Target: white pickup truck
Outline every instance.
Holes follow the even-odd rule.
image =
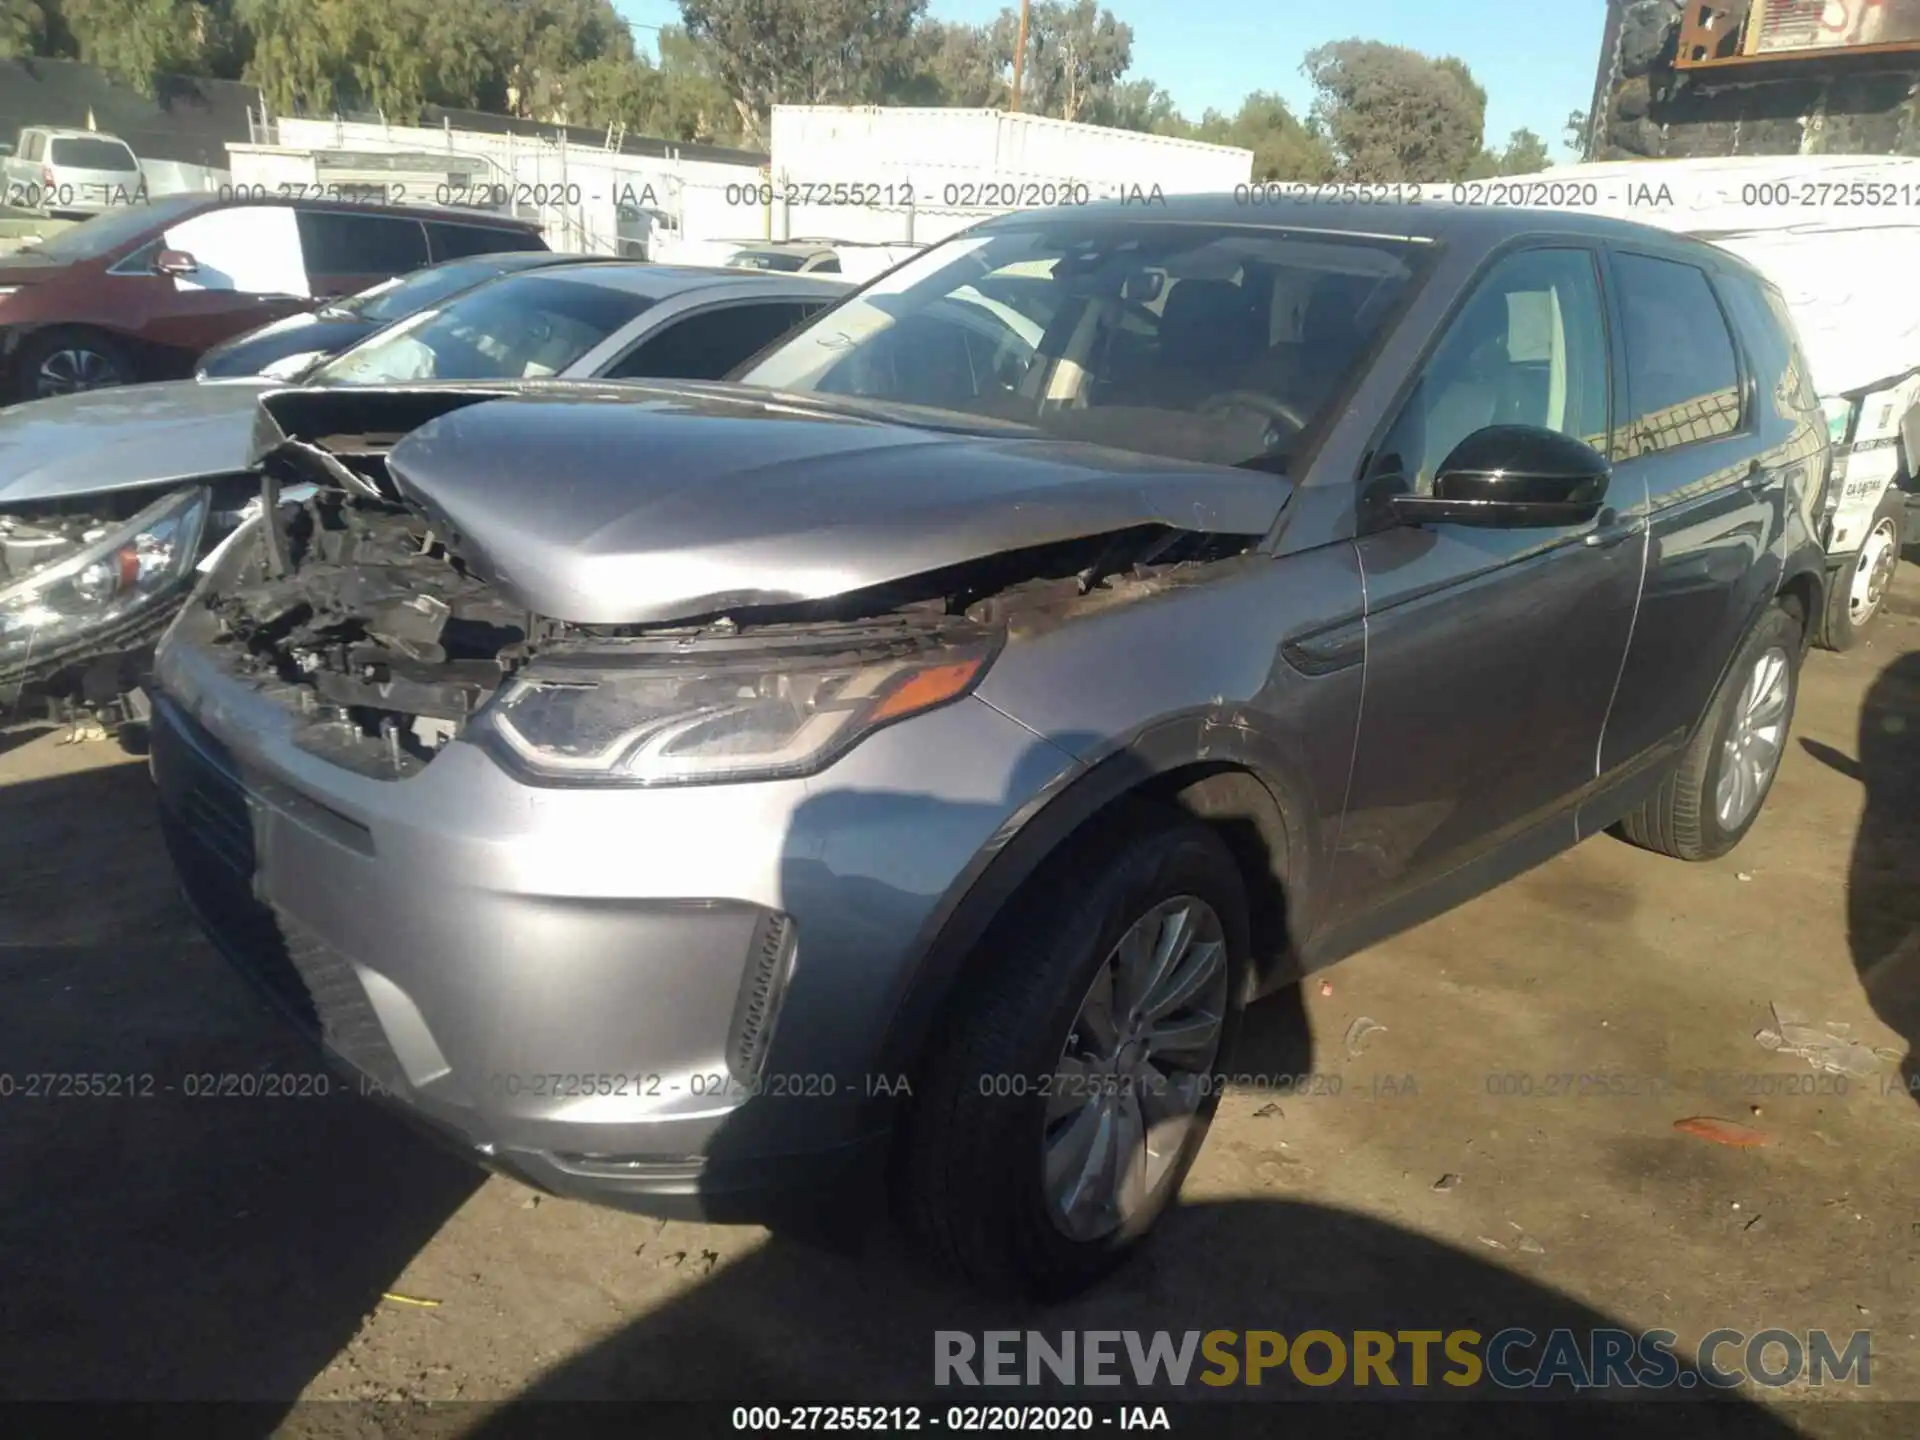
[[[1528,204],[1602,212],[1707,240],[1740,255],[1773,280],[1787,302],[1828,416],[1834,459],[1824,518],[1830,599],[1818,638],[1830,649],[1852,649],[1878,617],[1904,544],[1920,535],[1920,285],[1920,159],[1850,156],[1792,156],[1610,162],[1554,168],[1537,176],[1430,189],[1463,204]]]

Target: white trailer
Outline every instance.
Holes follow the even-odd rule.
[[[1232,190],[1252,177],[1252,151],[996,110],[899,107],[774,106],[771,127],[771,165],[763,183],[735,191],[741,218],[734,232],[761,231],[773,239],[826,236],[849,241],[931,243],[992,215],[1018,210],[1123,198],[1150,207],[1158,196]]]

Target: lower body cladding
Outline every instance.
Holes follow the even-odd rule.
[[[1066,755],[973,697],[876,733],[824,773],[805,780],[616,791],[528,787],[477,746],[457,740],[404,780],[357,775],[295,744],[300,718],[228,675],[206,648],[167,644],[160,652],[152,757],[170,847],[189,899],[215,941],[368,1082],[490,1165],[556,1193],[668,1216],[756,1222],[815,1205],[881,1156],[897,1083],[872,1068],[941,899],[1009,819],[1006,801],[1073,767]],[[948,757],[938,775],[906,762],[904,731],[915,731],[912,754]]]

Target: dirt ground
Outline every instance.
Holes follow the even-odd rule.
[[[1872,1389],[1786,1390],[1785,1421],[1801,1433],[1913,1435],[1915,1410],[1846,1401],[1920,1398],[1920,1093],[1908,1095],[1898,1061],[1920,1043],[1920,753],[1920,567],[1905,566],[1889,623],[1869,649],[1809,657],[1792,748],[1758,828],[1727,860],[1689,867],[1602,838],[1255,1011],[1237,1070],[1313,1071],[1321,1095],[1232,1094],[1167,1230],[1138,1262],[1096,1293],[1036,1321],[966,1299],[924,1275],[882,1234],[861,1258],[827,1254],[746,1230],[647,1220],[551,1199],[473,1170],[358,1098],[188,1099],[184,1077],[203,1072],[314,1071],[314,1058],[203,945],[176,900],[155,833],[145,769],[110,745],[16,744],[0,757],[0,1069],[16,1078],[0,1127],[0,1398],[477,1399],[608,1397],[893,1401],[928,1397],[935,1329],[1386,1329],[1614,1324],[1677,1331],[1682,1353],[1715,1327],[1873,1332]],[[1839,1083],[1755,1042],[1777,1006],[1888,1051],[1875,1076]],[[157,1076],[147,1098],[25,1098],[19,1078],[40,1071]],[[1732,1149],[1675,1131],[1675,1121],[1700,1114],[1746,1123],[1771,1143]],[[1384,1027],[1348,1045],[1362,1017]]]

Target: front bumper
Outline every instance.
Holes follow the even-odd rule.
[[[531,788],[511,778],[476,746],[455,741],[409,780],[377,780],[338,768],[296,743],[303,719],[224,674],[215,653],[182,639],[204,615],[191,608],[159,653],[151,758],[169,847],[189,899],[215,943],[377,1094],[402,1105],[485,1164],[559,1193],[657,1214],[758,1221],[872,1170],[899,1090],[870,1069],[944,894],[1007,821],[1013,803],[1072,765],[1064,754],[974,698],[881,732],[813,780],[639,791]],[[773,990],[771,1040],[751,1034]]]

